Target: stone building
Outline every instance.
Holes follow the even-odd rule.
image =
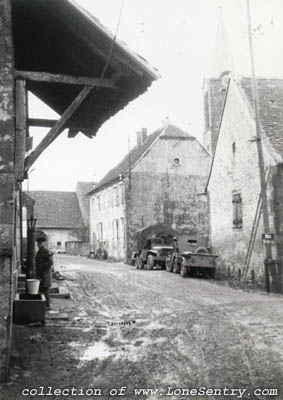
[[[66,250],[66,242],[72,241],[79,242],[84,242],[88,241],[88,230],[83,218],[81,209],[76,192],[44,191],[30,191],[29,196],[35,201],[34,208],[34,218],[36,218],[36,229],[45,233],[48,239],[48,246],[52,251]]]
[[[20,236],[18,232],[21,225],[21,183],[26,178],[31,167],[50,144],[61,134],[64,129],[68,129],[68,137],[74,138],[80,131],[90,138],[94,136],[103,123],[133,100],[144,92],[158,76],[155,70],[148,65],[146,61],[129,50],[126,46],[115,39],[112,34],[103,27],[98,20],[81,8],[73,0],[39,0],[33,1],[11,0],[0,0],[0,16],[1,24],[0,47],[0,220],[0,378],[7,377],[12,333],[13,310],[12,303],[17,287],[17,277],[22,261],[19,257]],[[28,118],[27,94],[29,90],[55,111],[61,117],[53,120]],[[35,149],[31,150],[29,129],[30,125],[51,128]]]
[[[224,86],[225,98],[213,162],[207,187],[209,198],[210,220],[210,235],[213,252],[219,254],[219,272],[225,275],[255,280],[260,284],[264,284],[266,279],[264,269],[265,250],[262,242],[263,226],[261,211],[261,198],[257,147],[255,137],[256,131],[250,78],[235,78],[230,74],[228,86]],[[283,126],[283,80],[277,79],[258,79],[260,126],[266,173],[269,219],[271,232],[275,234],[275,241],[272,247],[273,257],[276,261],[276,266],[269,271],[273,290],[282,291],[281,281],[283,253],[283,219],[282,215],[283,197],[283,138],[282,134]]]
[[[195,138],[173,125],[167,124],[147,137],[145,129],[138,133],[137,145],[121,162],[104,177],[90,193],[90,229],[93,241],[105,247],[110,257],[122,260],[129,259],[132,249],[134,232],[141,228],[158,223],[163,223],[171,227],[180,233],[208,236],[208,220],[207,199],[204,192],[212,157]]]

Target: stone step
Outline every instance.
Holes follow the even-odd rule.
[[[62,287],[57,287],[59,286],[55,285],[50,288],[50,297],[55,298],[59,298],[68,299],[70,298],[70,294],[66,289]],[[17,291],[17,293],[22,294],[26,293],[26,286],[18,286]]]

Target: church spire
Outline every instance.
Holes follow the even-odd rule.
[[[232,54],[228,36],[225,25],[223,15],[222,8],[220,7],[218,19],[218,23],[213,54],[212,57],[212,64],[211,71],[209,75],[214,78],[218,78],[224,73],[230,72],[234,70],[234,66]]]

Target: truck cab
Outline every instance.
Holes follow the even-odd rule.
[[[166,260],[169,254],[173,251],[173,247],[172,243],[174,236],[174,231],[169,227],[159,224],[144,228],[136,232],[135,233],[136,242],[135,263],[137,269],[147,269],[151,270],[156,269],[165,269]]]

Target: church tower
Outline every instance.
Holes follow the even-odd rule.
[[[204,91],[204,128],[203,139],[204,147],[213,155],[215,151],[219,127],[223,108],[225,100],[227,87],[229,82],[229,75],[233,69],[233,61],[230,49],[228,37],[225,27],[222,11],[221,9],[220,11],[213,55],[212,66],[210,74],[210,78],[205,79],[203,91]]]

